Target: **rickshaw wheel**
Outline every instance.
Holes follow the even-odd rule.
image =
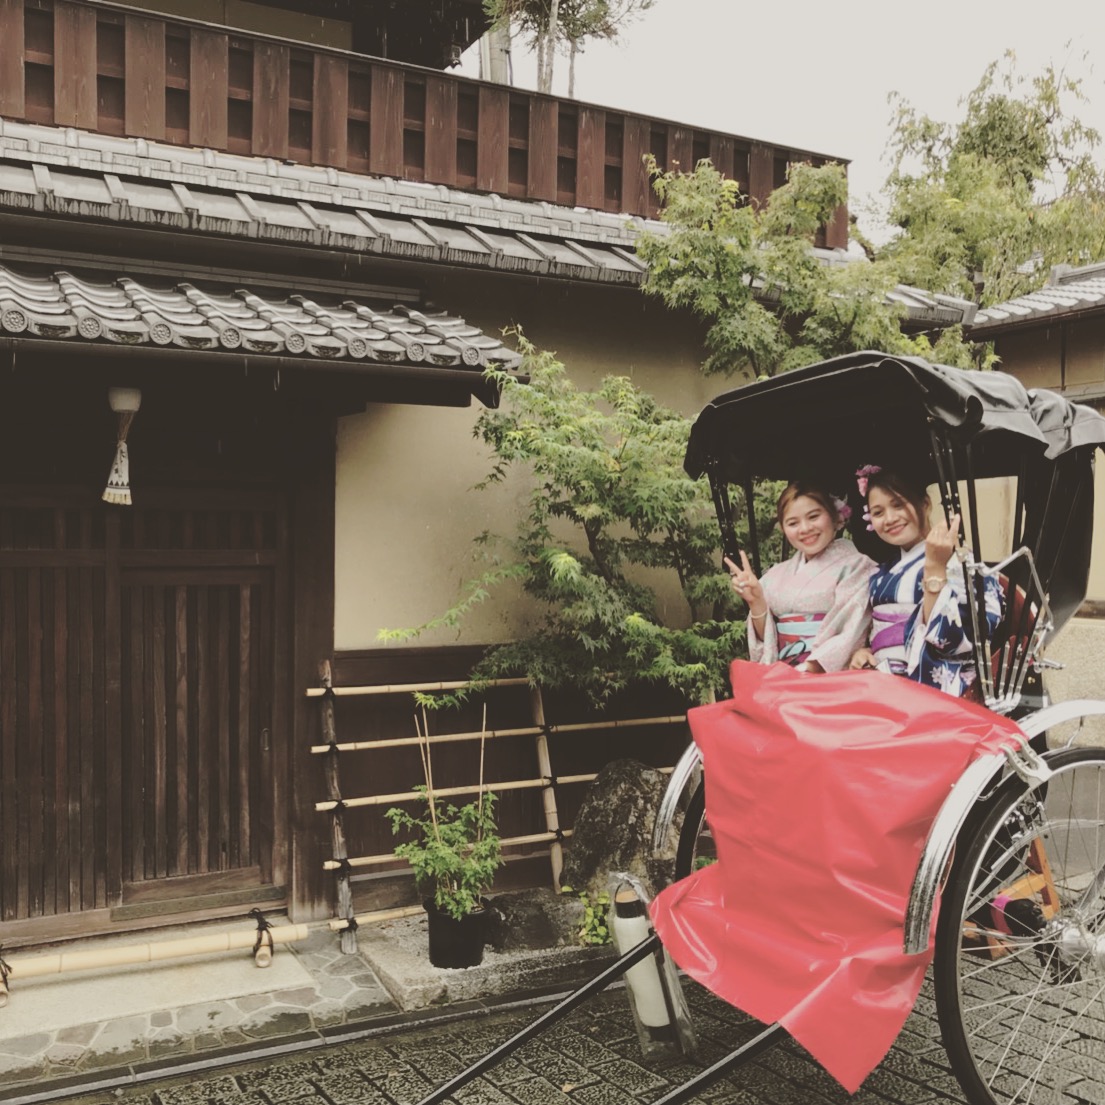
[[[705,817],[705,782],[701,781],[694,790],[687,804],[677,846],[674,873],[675,881],[684,878],[700,867],[716,861],[716,848]]]
[[[966,827],[957,846],[958,859],[941,906],[935,946],[934,975],[939,1023],[951,1065],[971,1105],[1046,1105],[1052,1103],[1100,1105],[1101,1086],[1105,1083],[1105,749],[1059,751],[1047,759],[1054,773],[1046,783],[1030,787],[1015,779],[1003,785],[988,803],[987,814]]]

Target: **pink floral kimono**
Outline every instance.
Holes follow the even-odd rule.
[[[868,580],[876,565],[847,539],[837,539],[812,560],[797,551],[790,559],[769,569],[760,580],[771,612],[758,637],[756,625],[749,618],[748,641],[750,660],[766,664],[781,660],[792,665],[816,660],[826,672],[845,670],[854,651],[866,644],[871,621]]]

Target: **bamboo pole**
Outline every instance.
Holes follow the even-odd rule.
[[[425,909],[419,905],[376,911],[356,916],[354,920],[358,926],[395,920],[423,913]],[[331,919],[328,923],[332,931],[340,932],[348,925],[348,921],[340,919]]]
[[[403,684],[393,684],[341,687],[332,688],[334,696],[358,696],[421,692],[431,692],[464,689],[474,685],[470,680]],[[523,677],[494,679],[476,685],[480,687],[528,686],[529,680]],[[326,692],[325,688],[306,688],[306,697],[323,697]]]
[[[665,725],[686,722],[686,715],[675,715],[645,718],[562,724],[542,727],[537,725],[488,731],[484,734],[476,731],[437,735],[429,738],[429,744],[448,743],[475,740],[483,736],[488,739],[546,733],[551,735],[571,732]],[[417,745],[420,741],[419,737],[409,738],[390,738],[381,740],[338,743],[338,751],[365,751],[384,748],[393,748]],[[312,754],[324,754],[330,750],[330,744],[313,745],[310,750]]]
[[[390,862],[397,862],[397,858],[392,851],[388,853],[356,857],[349,857],[345,862],[352,868],[377,866]],[[503,847],[524,845],[534,843],[544,843],[557,839],[556,833],[545,832],[504,838],[500,842]],[[326,860],[322,866],[327,870],[337,870],[341,865],[337,860]],[[562,836],[566,838],[572,836],[572,829],[562,830]]]
[[[348,919],[354,916],[351,882],[348,868],[340,865],[348,856],[341,811],[341,795],[339,778],[337,741],[333,694],[324,694],[321,705],[321,730],[329,752],[325,765],[327,792],[330,802],[327,807],[331,812],[330,824],[332,857],[339,862],[336,890],[337,895],[336,910],[339,917]],[[341,935],[341,951],[345,954],[357,954],[356,927],[346,926]],[[320,665],[320,679],[323,691],[332,690],[331,668],[329,660],[324,660]]]
[[[546,827],[555,840],[550,847],[550,858],[553,890],[558,890],[563,866],[563,849],[560,824],[552,771],[542,694],[539,687],[533,687],[530,693],[532,718],[539,731],[535,739],[538,769],[547,782],[542,791],[542,798]]]
[[[9,961],[11,979],[22,979],[99,968],[106,968],[223,952],[253,947],[256,941],[256,931],[235,931],[141,944],[39,956]],[[308,926],[300,924],[271,927],[268,931],[274,943],[289,943],[304,939],[308,936]]]
[[[392,804],[399,802],[425,798],[425,793],[411,790],[389,794],[343,799],[342,804],[347,808],[357,808]],[[545,777],[528,780],[513,780],[490,784],[485,784],[485,789],[497,792],[503,791],[533,789],[551,785],[551,778]],[[454,787],[434,789],[435,798],[442,798],[476,794],[480,789],[478,785],[467,785]],[[596,773],[558,777],[557,782],[566,784],[594,781]],[[315,810],[321,812],[335,809],[338,804],[338,800],[326,800],[315,803]]]

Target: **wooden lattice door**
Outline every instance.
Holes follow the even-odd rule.
[[[87,493],[46,490],[0,494],[0,926],[70,916],[68,931],[103,928],[128,917],[222,908],[238,900],[279,898],[282,872],[273,860],[281,827],[275,804],[286,755],[281,714],[274,706],[279,633],[278,596],[282,578],[283,518],[277,497],[254,492],[147,494],[145,507],[107,508]]]

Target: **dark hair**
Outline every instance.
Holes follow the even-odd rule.
[[[833,519],[834,527],[839,529],[843,523],[837,506],[832,495],[821,486],[808,481],[800,480],[790,482],[780,495],[777,505],[777,522],[782,527],[784,514],[789,506],[799,497],[809,497],[821,505]]]
[[[901,499],[910,505],[916,514],[918,522],[923,529],[930,504],[925,486],[916,480],[890,469],[885,469],[869,476],[865,498],[869,502],[870,491],[877,487]]]

